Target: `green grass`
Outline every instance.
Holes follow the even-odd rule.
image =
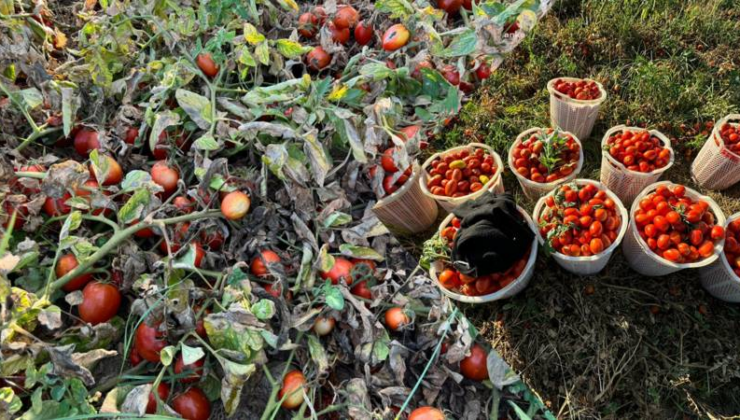
[[[631,271],[618,250],[605,271],[598,276],[582,277],[571,275],[543,257],[538,263],[537,273],[528,290],[513,299],[483,307],[464,307],[467,315],[514,368],[520,370],[525,380],[561,418],[699,418],[740,414],[740,337],[735,333],[740,322],[739,308],[712,298],[699,285],[697,272],[687,271],[664,278],[644,278]],[[549,126],[548,80],[561,76],[588,77],[602,81],[609,94],[591,138],[583,140],[587,161],[581,176],[597,179],[601,158],[599,143],[605,131],[618,124],[641,125],[659,130],[671,138],[679,159],[663,178],[690,184],[689,164],[708,136],[707,124],[740,110],[740,1],[734,0],[566,0],[558,2],[552,11],[488,81],[474,99],[467,103],[456,124],[433,142],[436,150],[480,140],[494,147],[505,160],[508,148],[520,132],[535,126]],[[704,191],[717,200],[727,215],[740,211],[740,186],[720,193]],[[507,169],[506,190],[515,191],[527,209],[532,209],[532,202],[524,199],[512,174]],[[595,286],[596,293],[587,297],[583,292],[586,285]],[[652,305],[660,308],[657,315],[650,313]],[[499,314],[504,321],[493,321]]]

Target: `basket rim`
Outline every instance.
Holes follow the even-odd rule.
[[[608,197],[615,201],[619,209],[619,213],[621,218],[620,230],[616,239],[612,244],[599,254],[590,256],[578,256],[580,257],[569,256],[559,253],[552,253],[553,258],[568,262],[590,262],[597,261],[605,257],[609,257],[621,243],[627,231],[629,222],[629,218],[626,207],[615,193],[609,189],[601,182],[589,179],[582,178],[573,180],[576,184],[592,184],[605,191]],[[538,220],[541,213],[546,207],[545,202],[546,198],[554,194],[555,190],[549,192],[538,200],[533,211],[533,220]],[[545,240],[540,234],[538,229],[537,236],[543,245]]]
[[[644,176],[661,174],[671,168],[675,162],[675,152],[672,148],[671,141],[662,133],[655,129],[648,130],[643,128],[627,126],[623,124],[610,128],[604,135],[601,144],[602,154],[602,158],[606,158],[608,162],[617,169],[627,172],[632,175],[640,175]],[[670,159],[666,166],[654,170],[650,172],[643,172],[631,170],[625,167],[623,163],[617,161],[605,148],[608,139],[614,134],[620,131],[626,131],[624,130],[645,131],[660,139],[666,149],[670,150]]]
[[[729,264],[728,260],[724,257],[725,253],[723,246],[722,254],[722,258],[718,258],[721,260],[722,264],[733,280],[735,284],[740,285],[740,276],[738,276]],[[740,219],[740,211],[727,217],[724,226],[726,231],[731,222],[737,219]]]
[[[465,145],[458,146],[436,153],[427,159],[421,166],[421,174],[418,181],[423,193],[429,197],[439,201],[450,201],[467,199],[471,196],[486,190],[495,184],[502,176],[504,168],[503,162],[500,156],[492,147],[482,143],[473,142]],[[489,180],[479,191],[473,192],[461,197],[451,197],[432,194],[425,183],[429,176],[426,169],[436,158],[444,156],[448,153],[471,147],[471,146],[484,148],[490,152],[497,165],[497,171],[491,176]]]
[[[720,207],[711,197],[700,194],[699,192],[682,184],[677,184],[671,181],[659,181],[648,186],[636,196],[630,209],[630,224],[629,228],[631,233],[635,238],[637,244],[648,256],[656,262],[677,270],[688,268],[695,268],[704,267],[716,261],[720,255],[724,253],[724,245],[725,241],[724,237],[714,245],[715,251],[713,255],[702,260],[690,263],[675,263],[667,260],[650,249],[637,231],[636,223],[633,222],[633,216],[639,206],[639,203],[643,197],[652,192],[659,186],[665,185],[670,186],[683,185],[686,190],[685,195],[695,199],[700,199],[706,201],[717,219],[717,224],[726,224],[726,218]]]
[[[569,135],[579,144],[579,160],[573,172],[568,176],[549,183],[540,183],[527,179],[516,171],[513,160],[513,151],[516,146],[522,143],[524,137],[530,135],[535,132],[541,132],[550,128],[537,127],[526,130],[519,134],[508,150],[507,163],[511,171],[520,183],[529,186],[537,186],[538,188],[551,189],[556,187],[564,183],[569,182],[577,178],[581,171],[585,160],[583,149],[583,145],[576,135],[568,131],[560,130],[561,133]]]
[[[599,105],[607,99],[608,94],[601,83],[591,78],[581,78],[565,76],[563,77],[557,77],[548,81],[547,86],[548,91],[552,97],[567,103],[569,102],[580,105]],[[568,97],[555,90],[554,85],[557,80],[564,80],[569,82],[578,81],[591,81],[597,84],[601,93],[600,98],[589,100],[580,100]]]
[[[436,260],[430,267],[429,273],[435,284],[444,294],[452,299],[463,302],[475,304],[492,302],[503,298],[504,295],[524,280],[526,275],[531,274],[529,271],[534,269],[534,265],[537,258],[539,244],[537,238],[538,235],[536,227],[526,210],[517,204],[517,208],[529,225],[535,234],[527,263],[520,276],[505,287],[493,293],[481,296],[468,296],[457,293],[446,288],[439,282],[437,274],[437,265],[442,263]],[[437,234],[449,224],[454,216],[451,212],[441,223]]]

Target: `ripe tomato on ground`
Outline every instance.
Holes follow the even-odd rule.
[[[449,197],[462,197],[479,191],[484,188],[497,172],[496,163],[492,155],[482,148],[472,148],[446,153],[432,161],[427,168],[427,187],[432,194]]]
[[[366,45],[370,43],[373,39],[374,35],[374,30],[372,24],[368,23],[364,21],[360,21],[354,29],[354,36],[357,43],[361,45]]]
[[[351,273],[354,265],[350,260],[342,257],[335,257],[335,263],[329,271],[320,272],[320,277],[324,280],[330,279],[333,284],[338,284],[340,280],[344,280],[349,285],[351,285],[353,280]]]
[[[319,336],[324,336],[330,334],[333,330],[337,321],[332,317],[320,317],[322,316],[316,318],[313,328],[314,332]]]
[[[240,191],[234,191],[227,194],[221,202],[221,211],[224,216],[225,217],[230,220],[238,220],[244,217],[250,209],[251,201],[248,195]]]
[[[210,402],[204,392],[200,388],[192,387],[186,391],[173,399],[171,405],[175,412],[181,415],[183,419],[190,420],[208,420],[210,416],[211,412]]]
[[[105,177],[102,185],[106,186],[113,185],[117,184],[121,182],[123,178],[123,171],[119,163],[115,159],[110,156],[106,155],[102,155],[102,157],[105,161],[108,170],[104,173]],[[95,174],[93,168],[92,163],[89,170],[92,179],[100,182],[97,178]]]
[[[151,171],[152,180],[163,188],[165,196],[171,195],[177,188],[177,184],[180,178],[179,172],[176,167],[171,166],[164,160],[160,160],[155,163],[152,168]]]
[[[337,28],[344,29],[350,29],[355,27],[359,20],[359,14],[357,10],[353,7],[349,5],[339,5],[333,21]]]
[[[102,283],[95,281],[91,281],[83,288],[83,301],[78,307],[80,318],[84,321],[95,325],[106,322],[113,318],[117,313],[121,303],[121,295],[118,288],[110,284]]]
[[[332,56],[320,46],[315,48],[306,55],[306,60],[308,67],[316,71],[321,70],[327,67],[331,62]]]
[[[488,353],[482,346],[476,343],[470,348],[471,354],[463,359],[460,363],[460,371],[462,375],[469,379],[477,381],[482,381],[489,378],[487,367],[487,361]]]
[[[78,267],[79,263],[76,257],[72,254],[66,254],[59,258],[56,265],[55,272],[57,279],[61,278]],[[87,284],[93,279],[92,274],[88,273],[86,274],[82,274],[74,278],[64,285],[62,289],[66,292],[70,292],[82,289]]]
[[[298,408],[303,403],[306,383],[306,379],[302,372],[298,370],[293,370],[288,372],[283,379],[281,388],[278,395],[278,399],[282,401],[282,407],[290,410]]]
[[[408,42],[410,38],[410,33],[406,27],[402,24],[395,24],[386,30],[382,38],[382,48],[386,51],[395,51],[405,46]]]
[[[148,361],[157,363],[161,361],[160,354],[161,350],[165,348],[168,344],[164,333],[160,332],[159,329],[161,323],[155,323],[152,325],[147,324],[146,321],[142,321],[136,331],[134,341],[134,345],[142,358]]]
[[[178,381],[185,383],[191,383],[199,381],[203,375],[204,371],[203,367],[205,362],[205,358],[202,358],[191,364],[185,364],[181,353],[176,359],[174,366],[174,374],[191,373],[183,378],[179,378]]]
[[[445,420],[446,418],[443,412],[433,407],[426,406],[415,409],[409,416],[408,420]]]
[[[165,404],[169,397],[171,389],[169,385],[163,381],[159,383],[157,389],[157,393],[161,401]],[[150,392],[148,402],[146,409],[146,414],[156,414],[157,404],[156,398],[154,392]]]
[[[587,257],[600,254],[617,240],[621,226],[625,221],[621,220],[617,203],[612,198],[608,196],[605,190],[601,190],[593,184],[579,185],[571,183],[559,187],[545,199],[545,205],[539,217],[540,234],[554,251],[567,256],[578,257]]]
[[[99,134],[95,131],[87,128],[83,128],[78,131],[75,136],[74,141],[74,147],[77,152],[82,156],[87,157],[92,150],[102,148],[99,139]]]
[[[250,266],[250,270],[253,275],[260,277],[264,277],[270,274],[266,264],[278,264],[282,261],[279,256],[276,252],[269,250],[262,250],[260,254],[252,259]]]
[[[399,307],[395,307],[387,310],[385,314],[385,322],[387,327],[393,331],[397,331],[411,323],[411,319],[406,313],[403,308]]]
[[[314,38],[320,26],[318,17],[312,13],[307,12],[302,14],[299,18],[298,23],[298,33],[302,36],[306,38],[310,39]]]

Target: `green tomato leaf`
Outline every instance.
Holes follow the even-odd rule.
[[[218,142],[214,137],[209,134],[206,134],[196,140],[195,141],[193,146],[197,149],[211,151],[217,150],[221,147]]]
[[[135,220],[140,218],[142,210],[150,203],[151,197],[150,191],[146,189],[138,189],[134,194],[124,205],[118,213],[118,218],[121,223],[125,225],[132,223]]]
[[[352,216],[348,214],[341,212],[336,211],[327,217],[324,221],[324,227],[327,228],[342,226],[352,222]]]
[[[375,261],[383,261],[384,257],[372,248],[357,246],[345,243],[345,244],[340,245],[340,251],[343,255],[359,259],[367,259]]]
[[[204,96],[182,89],[177,89],[176,94],[175,95],[179,105],[187,114],[201,129],[205,130],[209,129],[215,118],[210,100]]]
[[[262,299],[252,306],[252,312],[258,319],[263,320],[267,320],[273,317],[276,311],[275,307],[275,303],[271,300],[267,299]]]
[[[339,311],[343,310],[345,303],[344,298],[341,292],[337,286],[332,285],[331,281],[327,281],[324,285],[321,290],[325,296],[326,304],[333,309]]]
[[[285,57],[289,59],[295,59],[300,58],[304,54],[311,51],[312,47],[305,47],[298,42],[287,39],[278,39],[276,42],[276,47],[278,52]]]
[[[186,365],[192,364],[205,357],[205,353],[202,348],[198,347],[190,347],[183,343],[181,346],[181,350],[183,359],[183,363]]]
[[[155,114],[155,119],[149,138],[149,144],[150,150],[155,150],[157,144],[159,140],[159,137],[164,130],[168,127],[180,124],[180,115],[170,110]]]

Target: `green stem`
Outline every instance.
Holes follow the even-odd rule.
[[[143,229],[156,226],[160,226],[210,217],[220,214],[219,210],[210,210],[206,211],[188,214],[165,219],[161,219],[148,222],[145,220],[132,225],[127,228],[117,232],[97,251],[85,260],[73,270],[55,281],[50,285],[49,294],[61,288],[70,281],[86,271],[90,267],[106,255],[117,248],[117,247],[135,233]]]
[[[62,130],[62,128],[58,127],[42,129],[37,126],[33,133],[27,138],[18,146],[16,147],[15,151],[19,152],[25,148],[28,145],[32,143],[37,139],[45,136]]]
[[[442,335],[429,361],[426,365],[418,379],[414,387],[402,406],[399,411],[399,413],[395,418],[395,420],[400,420],[402,414],[406,409],[420,386],[431,365],[437,358],[441,350],[441,347],[444,342],[453,322],[457,315],[459,308],[455,307],[449,317]]]
[[[21,171],[20,172],[16,172],[13,174],[17,177],[22,178],[45,179],[47,175],[47,173],[45,172],[25,172]]]

